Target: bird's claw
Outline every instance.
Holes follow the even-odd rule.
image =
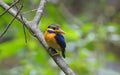
[[[56,53],[52,54],[52,56],[58,56],[59,54],[60,53]]]

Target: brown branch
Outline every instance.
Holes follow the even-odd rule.
[[[40,12],[38,8],[38,10],[37,14],[35,15],[40,16],[35,18],[37,19],[33,18],[35,19],[31,22],[27,20],[23,17],[23,22],[20,16],[16,16],[18,17],[16,19],[20,21],[21,23],[25,25],[25,27],[31,31],[33,36],[35,36],[43,46],[46,50],[56,63],[66,75],[75,75],[75,74],[68,66],[65,62],[61,57],[62,56],[54,56],[53,58],[52,54],[54,53],[54,50],[52,49],[47,50],[48,46],[45,41],[44,38],[43,34],[39,28],[37,24],[39,23],[41,16],[42,12]],[[5,9],[8,9],[9,7],[7,4],[0,0],[0,6]],[[10,9],[8,12],[12,15],[15,16],[16,15],[16,11],[14,9]],[[41,2],[39,6],[39,8],[41,7],[44,7],[46,1],[47,0],[41,0]],[[42,11],[44,10],[42,9],[40,9]],[[43,2],[44,4],[42,4]],[[37,23],[34,23],[35,22]]]

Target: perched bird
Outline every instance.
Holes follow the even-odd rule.
[[[49,28],[47,28],[44,36],[47,43],[50,49],[50,47],[51,47],[55,49],[56,50],[60,50],[62,54],[62,55],[65,59],[65,51],[66,45],[64,37],[62,34],[66,34],[65,33],[60,27],[58,24],[53,24],[49,26],[47,27]]]

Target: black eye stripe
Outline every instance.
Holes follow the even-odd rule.
[[[55,30],[56,28],[55,27],[51,28]]]
[[[61,27],[57,25],[51,25],[47,27],[54,30],[57,30]]]
[[[47,27],[50,28],[51,28],[55,30],[57,28],[50,26]]]

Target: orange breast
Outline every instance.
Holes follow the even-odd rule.
[[[44,36],[46,41],[49,46],[55,49],[60,50],[61,50],[61,48],[57,43],[56,39],[55,38],[56,34],[54,33],[50,33],[46,31]]]

